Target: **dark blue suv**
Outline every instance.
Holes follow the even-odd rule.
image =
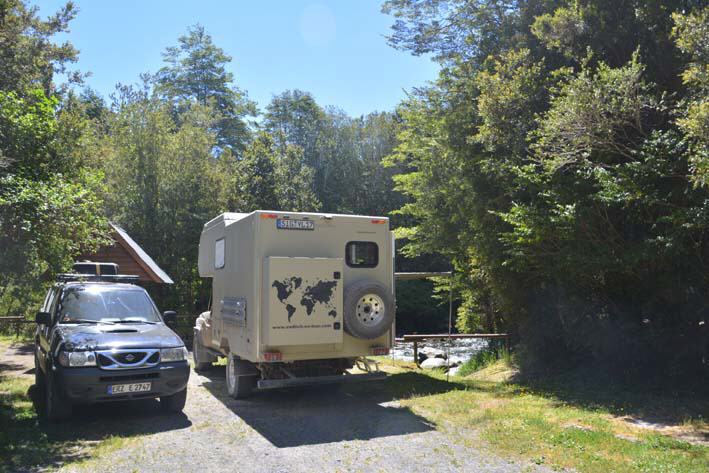
[[[37,328],[35,340],[35,367],[36,385],[44,394],[44,404],[47,418],[53,422],[71,417],[73,406],[83,403],[104,402],[150,398],[159,398],[161,407],[168,412],[180,412],[184,408],[189,375],[188,354],[183,342],[164,322],[175,317],[175,312],[168,311],[161,316],[151,298],[142,287],[121,281],[134,281],[129,277],[68,275],[49,290],[42,308],[36,315]]]

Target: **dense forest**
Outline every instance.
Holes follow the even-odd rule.
[[[75,256],[108,242],[108,220],[123,226],[175,280],[175,286],[159,294],[160,305],[190,314],[202,309],[209,289],[196,270],[197,242],[203,223],[222,212],[273,209],[390,215],[399,240],[398,270],[455,268],[458,330],[510,331],[518,338],[520,358],[531,364],[553,360],[602,362],[628,375],[650,368],[667,374],[704,371],[709,345],[705,321],[709,315],[709,97],[709,6],[702,0],[387,0],[382,10],[393,17],[389,45],[415,55],[428,54],[442,66],[437,81],[413,90],[397,109],[353,118],[337,108],[320,106],[307,91],[284,90],[260,110],[230,71],[231,59],[199,24],[192,26],[163,53],[163,67],[137,77],[135,85],[118,84],[113,95],[104,98],[84,85],[84,73],[71,69],[79,54],[69,41],[59,45],[52,39],[66,31],[78,11],[71,2],[47,20],[39,18],[37,9],[22,0],[0,0],[0,310],[5,314],[31,314],[53,276],[69,266]],[[441,311],[429,298],[424,282],[400,290],[398,327],[408,331],[436,329]]]

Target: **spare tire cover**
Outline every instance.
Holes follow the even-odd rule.
[[[393,296],[389,290],[383,284],[369,281],[360,281],[349,286],[345,289],[344,304],[344,328],[352,336],[363,339],[374,339],[386,333],[391,327],[395,316]]]

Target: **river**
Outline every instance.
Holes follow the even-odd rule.
[[[462,363],[466,361],[472,356],[488,347],[488,341],[480,339],[452,339],[450,349],[450,358],[451,364]],[[413,343],[395,342],[390,354],[395,360],[413,361]],[[419,351],[422,347],[429,346],[446,351],[448,344],[448,340],[430,340],[432,341],[419,342]]]

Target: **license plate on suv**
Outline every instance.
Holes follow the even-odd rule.
[[[108,394],[112,395],[121,394],[129,394],[133,393],[146,392],[151,390],[151,385],[150,381],[145,383],[133,383],[129,384],[109,385],[108,388]]]

